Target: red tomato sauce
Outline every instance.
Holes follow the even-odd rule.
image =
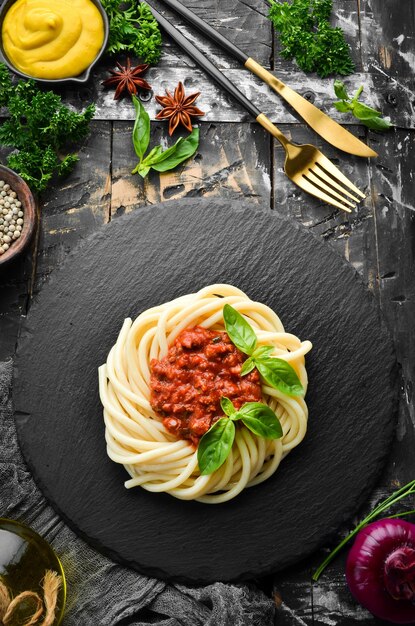
[[[151,363],[151,404],[156,413],[163,418],[163,423],[169,432],[179,438],[191,440],[196,446],[200,438],[216,420],[224,416],[220,405],[221,396],[227,396],[238,410],[245,402],[262,401],[260,378],[256,369],[242,378],[240,374],[241,366],[247,357],[232,344],[226,332],[207,330],[198,325],[184,330],[179,334],[165,357],[161,360],[153,359]]]

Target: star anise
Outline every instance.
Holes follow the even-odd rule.
[[[156,115],[156,119],[169,120],[169,135],[171,136],[180,123],[190,132],[192,132],[192,116],[202,116],[206,114],[193,105],[196,100],[199,96],[200,92],[192,94],[186,97],[183,84],[180,81],[174,92],[174,97],[166,90],[166,96],[155,96],[156,101],[164,108]]]
[[[130,58],[127,58],[126,67],[117,62],[116,64],[120,71],[108,69],[112,76],[103,81],[102,84],[107,87],[116,86],[116,90],[114,95],[114,99],[118,100],[124,92],[128,92],[131,95],[136,95],[139,88],[149,90],[151,90],[151,85],[140,76],[148,69],[149,65],[148,64],[138,65],[132,68]]]

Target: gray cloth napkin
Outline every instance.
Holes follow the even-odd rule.
[[[160,626],[271,626],[274,622],[275,607],[273,601],[252,585],[236,585],[217,583],[205,587],[193,588],[169,584],[143,576],[110,560],[96,552],[74,534],[51,508],[37,487],[22,457],[17,440],[13,416],[11,391],[12,377],[12,360],[0,364],[0,516],[25,522],[49,541],[61,559],[67,577],[68,587],[67,611],[62,626],[114,626],[127,624],[131,626],[144,626],[151,623]]]

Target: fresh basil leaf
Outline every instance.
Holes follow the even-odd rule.
[[[296,396],[298,395],[302,395],[304,391],[299,379],[295,371],[289,363],[279,358],[268,358],[264,359],[258,359],[256,362],[256,366],[263,379],[271,386],[279,390],[288,395]]]
[[[357,90],[353,96],[352,101],[352,103],[356,102],[359,98],[364,88],[362,84]]]
[[[355,102],[353,106],[353,113],[358,119],[362,120],[366,120],[375,117],[379,117],[382,113],[364,104],[359,102]]]
[[[391,126],[390,122],[378,116],[376,116],[365,120],[363,120],[363,124],[369,128],[373,130],[383,131],[388,130],[392,127]]]
[[[137,167],[132,173],[137,173],[143,178],[145,178],[148,174],[151,168],[149,167],[143,166],[143,164],[141,162]]]
[[[337,101],[333,103],[334,107],[340,112],[345,113],[343,112],[347,112],[352,109],[351,105],[349,103],[341,101]]]
[[[243,364],[241,370],[241,376],[244,376],[251,372],[255,367],[255,359],[260,358],[264,358],[269,357],[274,350],[274,346],[261,346],[256,348],[252,354],[252,356],[247,359]]]
[[[200,440],[197,453],[199,467],[201,475],[209,475],[218,469],[225,461],[232,447],[235,436],[235,426],[232,420],[227,418],[222,418],[215,423],[203,436]]]
[[[150,118],[141,102],[134,94],[132,97],[136,112],[136,118],[133,130],[133,143],[135,151],[140,160],[142,160],[150,142]]]
[[[348,100],[349,98],[347,91],[346,92],[345,86],[343,82],[339,80],[335,80],[334,83],[334,90],[337,97],[341,100]]]
[[[223,396],[220,400],[220,404],[222,409],[225,414],[225,415],[230,416],[235,413],[236,413],[236,410],[232,402],[229,398]]]
[[[174,169],[177,166],[184,161],[190,158],[197,150],[199,143],[199,128],[194,128],[191,134],[185,138],[180,138],[174,147],[177,148],[170,154],[166,156],[166,152],[159,155],[158,159],[152,166],[153,169],[159,172],[163,172]]]
[[[251,372],[255,367],[255,363],[252,357],[248,357],[244,362],[241,368],[240,376],[244,376]]]
[[[256,348],[252,355],[252,358],[257,359],[255,358],[260,358],[269,357],[272,353],[274,350],[274,346],[261,346],[257,348]]]
[[[265,403],[251,402],[245,404],[239,409],[238,414],[244,425],[255,434],[266,439],[277,439],[282,437],[283,433],[281,425],[279,420],[273,411]]]
[[[250,325],[238,311],[228,304],[225,304],[223,311],[223,315],[226,331],[233,344],[241,351],[246,354],[251,355],[255,349],[257,341],[257,339],[254,331]]]
[[[145,164],[151,167],[155,166],[155,165],[164,160],[175,154],[178,147],[184,139],[180,137],[175,144],[169,148],[163,151],[162,146],[156,146],[157,150],[153,149],[145,159]]]
[[[144,162],[148,164],[152,162],[153,160],[154,159],[159,157],[159,156],[163,151],[163,149],[161,145],[157,145],[148,153],[144,160]]]

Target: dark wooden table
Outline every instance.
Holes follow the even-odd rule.
[[[79,108],[94,100],[98,106],[90,137],[81,149],[81,160],[71,176],[40,197],[41,224],[29,254],[0,272],[0,361],[13,356],[22,318],[29,308],[32,296],[78,242],[109,221],[141,207],[174,198],[214,196],[229,198],[249,198],[253,205],[261,203],[288,213],[323,239],[354,266],[377,299],[392,332],[401,369],[401,396],[399,422],[389,464],[367,510],[379,499],[415,477],[415,408],[413,394],[415,373],[415,5],[412,0],[334,0],[336,22],[344,29],[356,64],[356,72],[345,81],[350,92],[363,83],[366,101],[391,117],[396,128],[383,135],[353,124],[353,118],[338,114],[333,107],[333,81],[303,74],[294,63],[280,59],[278,42],[267,19],[267,0],[182,0],[187,5],[277,75],[379,151],[379,158],[370,161],[347,155],[324,143],[286,108],[280,99],[230,58],[183,25],[177,15],[172,19],[225,71],[231,79],[297,142],[314,142],[368,194],[364,203],[351,216],[333,209],[298,190],[283,174],[283,149],[224,94],[180,50],[165,39],[162,63],[147,74],[156,94],[182,80],[188,92],[200,90],[199,106],[207,113],[200,123],[201,135],[200,148],[195,160],[171,173],[150,175],[145,181],[130,174],[135,158],[131,142],[133,109],[129,101],[113,102],[112,93],[103,91],[100,84],[109,61],[98,68],[89,84],[79,89],[62,91],[65,100]],[[320,554],[271,579],[257,581],[264,590],[275,597],[278,625],[341,626],[381,624],[353,602],[344,580],[344,556],[340,557],[316,585],[311,583],[311,573],[324,554]],[[153,122],[153,139],[167,141],[167,126]],[[153,98],[146,103],[154,119],[156,104]],[[347,526],[339,531],[339,537],[348,530]],[[162,8],[161,1],[153,5]]]

